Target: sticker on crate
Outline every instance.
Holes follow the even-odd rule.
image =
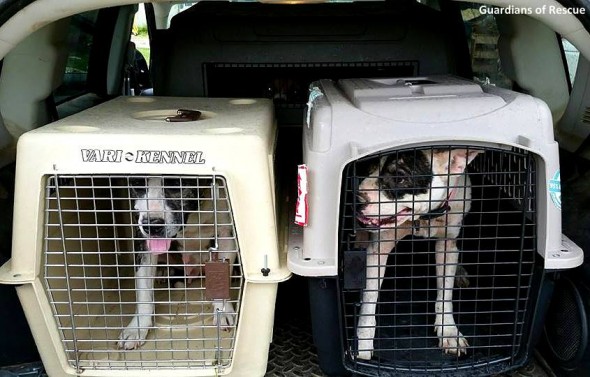
[[[298,165],[298,172],[297,183],[298,189],[296,205],[295,222],[298,225],[303,226],[307,226],[308,222],[308,213],[309,209],[308,204],[308,170],[306,165]]]
[[[548,188],[550,195],[550,197],[554,205],[559,209],[561,209],[561,187],[560,176],[560,172],[559,169],[549,181]]]

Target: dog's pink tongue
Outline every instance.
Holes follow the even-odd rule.
[[[152,238],[147,240],[147,247],[150,252],[154,254],[161,254],[166,252],[169,250],[171,243],[171,239],[156,238]]]

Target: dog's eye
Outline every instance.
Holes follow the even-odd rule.
[[[398,184],[404,184],[408,182],[409,181],[407,177],[405,176],[396,176],[398,177],[394,177],[394,181]]]
[[[382,182],[386,185],[384,186],[388,186],[391,188],[399,187],[407,185],[410,181],[408,177],[407,176],[397,175],[387,177],[383,177]]]

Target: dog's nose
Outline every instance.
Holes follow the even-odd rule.
[[[166,235],[166,230],[165,223],[164,219],[156,217],[158,218],[151,218],[142,220],[142,227],[146,233],[152,236],[162,237]]]

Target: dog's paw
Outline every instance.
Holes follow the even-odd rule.
[[[455,287],[462,288],[466,288],[470,286],[469,275],[467,271],[462,265],[458,265],[456,270],[455,277]]]
[[[151,316],[134,316],[126,328],[121,332],[117,346],[122,349],[129,350],[135,349],[141,347],[145,342],[149,329],[152,325],[152,320]]]
[[[467,341],[464,336],[460,333],[456,326],[452,325],[446,325],[444,326],[435,326],[436,333],[439,338],[439,348],[441,348],[445,354],[451,354],[461,356],[462,354],[466,355],[467,351],[466,349],[469,345]]]
[[[228,331],[235,326],[236,320],[236,314],[234,309],[233,304],[221,300],[213,302],[213,324],[220,327],[222,331]]]
[[[126,350],[130,350],[138,348],[142,346],[145,342],[146,337],[148,332],[148,328],[141,328],[128,326],[121,333],[119,337],[119,341],[117,343],[118,348]]]
[[[358,342],[358,353],[357,358],[360,359],[365,360],[369,360],[372,358],[373,354],[373,340],[371,339],[360,339]]]
[[[359,351],[357,357],[357,359],[367,360],[371,360],[372,356],[372,351]]]

